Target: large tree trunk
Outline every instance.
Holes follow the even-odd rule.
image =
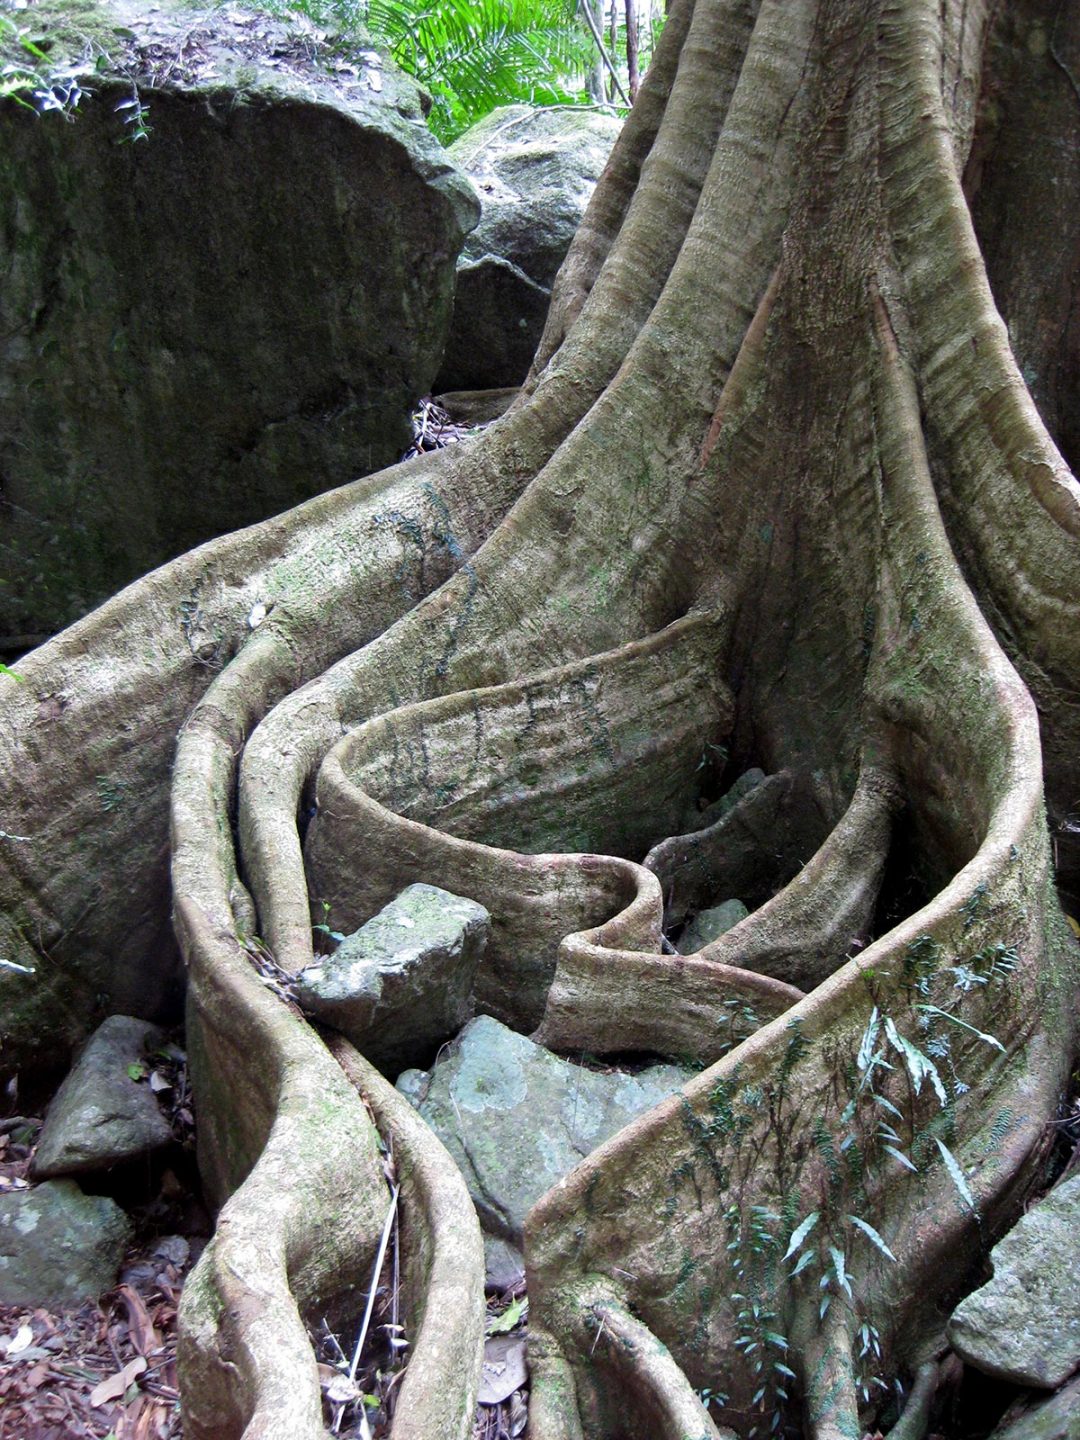
[[[477,1004],[556,1048],[689,1054],[708,1068],[682,1092],[609,1141],[536,1206],[528,1222],[533,1437],[716,1435],[695,1388],[723,1392],[722,1421],[748,1437],[800,1420],[812,1437],[857,1436],[893,1376],[906,1381],[938,1346],[946,1305],[1034,1178],[1073,1054],[1078,957],[1056,901],[1044,782],[1056,839],[1069,836],[1080,782],[1079,492],[1020,375],[990,291],[961,183],[963,169],[1001,264],[1031,242],[1073,276],[1025,192],[996,89],[1027,54],[1048,107],[1075,126],[1065,33],[1042,0],[1009,6],[1011,34],[994,41],[990,0],[680,0],[563,272],[522,401],[479,440],[396,468],[185,557],[141,582],[24,662],[5,695],[4,956],[37,972],[3,971],[9,1057],[28,1057],[87,1026],[95,1009],[165,1005],[138,977],[165,932],[170,895],[185,965],[203,1175],[223,1207],[216,1236],[184,1295],[183,1387],[191,1437],[319,1435],[319,1388],[301,1317],[345,1307],[376,1246],[385,1202],[371,1117],[395,1141],[403,1182],[414,1347],[394,1436],[467,1436],[480,1350],[482,1264],[474,1220],[457,1174],[384,1080],[344,1044],[328,1047],[264,986],[249,961],[255,933],[287,972],[312,960],[312,897],[344,929],[416,879],[482,899],[496,920]],[[662,929],[726,892],[739,850],[739,887],[759,905],[734,931],[687,959],[662,954]],[[1028,364],[1068,364],[1071,289],[1063,277],[1054,314],[1019,294]],[[720,745],[732,776],[754,762],[774,776],[753,814],[708,815]],[[998,127],[975,145],[980,88]],[[1076,369],[1044,392],[1052,424]],[[748,870],[744,835],[768,839]]]

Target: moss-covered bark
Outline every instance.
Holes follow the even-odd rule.
[[[12,786],[0,846],[9,955],[45,980],[4,972],[13,1058],[62,985],[122,984],[164,914],[163,815],[171,813],[172,894],[186,963],[207,1172],[227,1200],[221,1232],[186,1302],[185,1402],[203,1435],[317,1434],[312,1371],[296,1318],[335,1263],[342,1282],[371,1254],[379,1224],[369,1120],[313,1035],[243,969],[252,924],[289,971],[311,959],[311,898],[358,922],[410,879],[446,884],[488,904],[496,927],[477,992],[481,1005],[557,1046],[656,1049],[708,1065],[695,1082],[607,1143],[535,1207],[526,1225],[534,1370],[530,1433],[538,1439],[715,1433],[716,1420],[745,1436],[803,1422],[811,1436],[846,1437],[887,1418],[883,1390],[934,1356],[951,1294],[1036,1176],[1073,1053],[1078,955],[1056,901],[1044,785],[1061,829],[1078,784],[1075,691],[1080,642],[1075,585],[1080,493],[1019,372],[989,288],[960,178],[978,136],[977,99],[1000,83],[986,0],[683,0],[561,275],[541,350],[519,403],[478,441],[397,468],[181,559],[29,658],[3,712]],[[667,955],[662,936],[735,876],[754,913],[696,956]],[[729,776],[758,763],[772,778],[727,815],[713,813],[722,746]],[[372,1074],[342,1051],[341,1062],[390,1132],[407,1129]],[[193,593],[218,660],[202,663],[180,623]],[[299,1204],[280,1200],[284,1145],[308,1156]],[[466,1434],[470,1375],[465,1361],[450,1424],[431,1434]],[[294,1409],[283,1408],[271,1356],[287,1357]],[[325,1141],[340,1130],[353,1148],[344,1162]],[[100,815],[100,775],[121,798]],[[694,1391],[724,1396],[705,1413]]]

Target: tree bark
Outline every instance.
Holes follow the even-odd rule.
[[[478,440],[404,464],[184,557],[133,587],[20,664],[25,681],[4,686],[3,938],[6,1060],[31,1064],[90,1026],[96,1008],[165,1009],[170,968],[140,978],[174,921],[183,958],[203,1176],[222,1207],[217,1234],[184,1293],[181,1388],[193,1436],[318,1436],[318,1380],[302,1321],[354,1308],[385,1208],[374,1124],[411,1154],[416,1234],[410,1324],[430,1338],[393,1433],[466,1436],[478,1362],[479,1246],[458,1186],[363,1058],[321,1040],[265,986],[249,961],[269,947],[281,972],[312,962],[312,907],[348,929],[413,879],[442,883],[489,905],[496,935],[477,982],[477,1005],[556,1047],[691,1055],[706,1069],[587,1159],[535,1206],[526,1223],[534,1438],[764,1433],[792,1424],[831,1438],[874,1427],[886,1383],[913,1375],[933,1351],[942,1313],[1037,1178],[1076,1046],[1077,951],[1056,899],[1052,841],[1071,835],[1080,783],[1078,558],[1080,491],[1051,433],[1070,385],[1072,249],[1041,300],[1017,288],[1027,364],[1062,371],[1037,410],[992,295],[972,220],[972,204],[1006,294],[1020,221],[1002,208],[1030,179],[1011,165],[1001,78],[1023,69],[1013,34],[1043,34],[1066,124],[1071,29],[1040,0],[1020,0],[996,32],[991,0],[677,0],[654,62],[559,278],[537,359],[518,404]],[[737,886],[755,908],[734,930],[693,956],[667,953],[667,929]],[[771,779],[729,815],[709,809],[727,780],[757,763]],[[461,1307],[452,1343],[432,1330],[436,1294]],[[1065,886],[1076,885],[1076,849],[1057,846]],[[724,1395],[706,1414],[694,1391]]]

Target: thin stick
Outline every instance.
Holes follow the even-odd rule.
[[[587,0],[579,0],[579,8],[586,21],[603,62],[610,73],[614,86],[624,105],[630,108],[630,101],[622,86],[613,62],[607,51],[602,37],[598,30]]]
[[[390,1205],[384,1225],[373,1271],[372,1280],[361,1328],[348,1374],[349,1381],[354,1382],[362,1350],[371,1319],[379,1279],[384,1261],[399,1197],[399,1187],[395,1186],[392,1190]]]
[[[395,1224],[393,1230],[393,1276],[391,1321],[393,1335],[397,1336],[399,1328],[400,1255],[400,1226]]]

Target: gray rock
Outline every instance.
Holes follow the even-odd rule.
[[[654,1065],[636,1074],[594,1071],[561,1059],[488,1016],[475,1018],[427,1074],[411,1072],[399,1077],[398,1086],[440,1138],[462,1170],[485,1231],[520,1247],[524,1218],[533,1204],[581,1159],[633,1119],[682,1086],[689,1073],[673,1065]],[[499,1250],[497,1258],[512,1266],[514,1258]]]
[[[38,1179],[101,1170],[164,1146],[172,1139],[171,1127],[146,1079],[135,1080],[129,1070],[143,1066],[148,1050],[161,1041],[161,1032],[149,1022],[117,1014],[106,1019],[91,1036],[49,1107],[32,1164],[32,1175]]]
[[[113,1284],[131,1234],[130,1222],[115,1202],[106,1197],[85,1195],[73,1180],[49,1181],[28,1190],[0,1194],[0,1303],[9,1305],[59,1307],[76,1306],[96,1297]]]
[[[0,360],[0,541],[4,555],[0,634],[44,634],[69,623],[130,580],[209,537],[249,524],[396,460],[410,441],[409,411],[431,386],[449,328],[457,254],[480,209],[476,196],[422,122],[418,88],[372,47],[352,71],[333,65],[333,50],[288,24],[228,6],[192,8],[175,0],[39,0],[25,19],[57,67],[82,64],[86,93],[73,124],[6,103],[0,113]],[[214,636],[198,633],[197,596],[182,621],[193,648],[213,648]],[[135,135],[133,97],[141,97],[151,134],[140,143],[120,143]]]
[[[487,1287],[504,1291],[523,1279],[525,1272],[524,1258],[521,1250],[505,1238],[484,1232],[485,1278]]]
[[[993,1432],[988,1440],[1080,1440],[1080,1378],[1076,1378],[1049,1399],[1002,1423]]]
[[[700,827],[704,828],[715,823],[733,811],[742,800],[765,781],[767,777],[761,768],[752,767],[743,772],[723,795],[709,806],[700,817]]]
[[[678,949],[684,955],[694,953],[718,938],[746,918],[750,912],[740,899],[730,899],[715,907],[701,911],[689,923],[680,938]]]
[[[493,112],[450,146],[450,154],[472,179],[482,202],[482,215],[459,260],[453,323],[437,387],[448,390],[516,385],[524,378],[541,334],[553,281],[622,124],[612,116],[588,111],[535,109],[513,105]]]
[[[949,1338],[958,1355],[978,1369],[1021,1385],[1055,1390],[1080,1364],[1080,1245],[1080,1178],[1079,1174],[1058,1187],[1028,1212],[991,1252],[993,1278],[956,1307],[948,1327]]]
[[[472,990],[474,976],[491,928],[488,910],[474,901],[425,884],[413,884],[351,936],[345,938],[334,953],[301,973],[296,984],[301,1008],[345,1034],[371,1062],[386,1070],[429,1059],[432,1049],[459,1029],[473,1013]]]

